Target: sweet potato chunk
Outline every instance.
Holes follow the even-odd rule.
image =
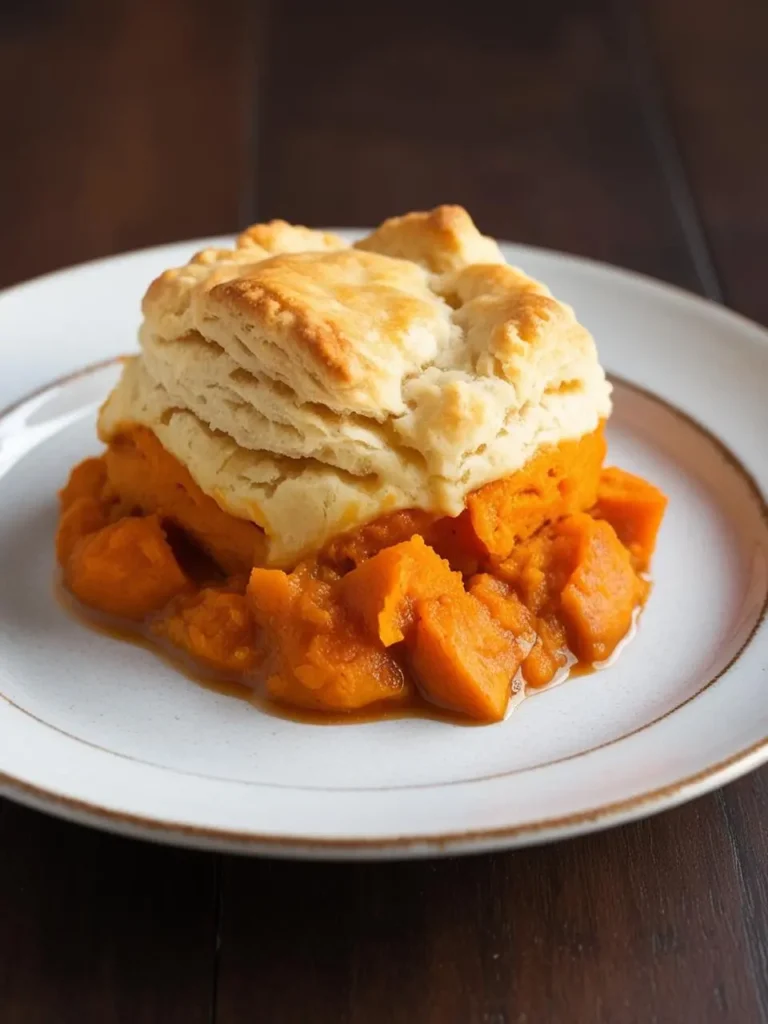
[[[124,518],[84,537],[75,546],[64,569],[65,582],[74,595],[85,604],[110,614],[139,621],[161,608],[188,584],[171,550],[157,516],[142,518]]]
[[[578,545],[576,567],[560,595],[561,615],[568,631],[570,647],[581,661],[594,662],[606,659],[629,630],[635,608],[645,597],[648,585],[634,572],[628,550],[623,546],[612,526],[607,521],[595,520],[584,513],[565,520],[556,527],[561,534],[575,537]]]
[[[493,721],[503,716],[509,697],[511,679],[524,654],[514,635],[495,622],[483,604],[465,591],[461,575],[450,568],[418,535],[411,540],[380,552],[338,582],[338,591],[351,614],[357,617],[368,635],[375,637],[386,647],[406,640],[411,667],[423,692],[433,702],[476,718]]]
[[[606,449],[602,425],[596,431],[578,440],[565,442],[541,451],[516,473],[481,488],[469,496],[467,503],[474,530],[489,556],[496,560],[506,559],[516,546],[530,537],[545,524],[593,505],[596,499],[601,466]]]
[[[108,520],[104,505],[99,499],[85,495],[73,499],[62,509],[56,535],[56,552],[59,565],[65,567],[79,541],[86,536],[99,530],[108,524]]]
[[[482,721],[493,722],[503,719],[509,700],[512,679],[522,659],[522,651],[512,634],[501,628],[481,602],[466,592],[460,596],[446,595],[415,601],[415,625],[407,641],[410,665],[420,687],[428,699],[439,705]]]
[[[321,563],[343,572],[348,571],[374,556],[383,549],[408,540],[416,534],[423,534],[431,525],[435,517],[427,512],[415,509],[406,509],[385,515],[352,531],[336,536],[322,551],[319,559]]]
[[[575,568],[577,553],[577,539],[567,533],[557,531],[556,526],[550,526],[525,543],[515,548],[507,558],[495,568],[495,575],[512,585],[526,607],[536,616],[544,614],[555,606],[563,587]]]
[[[667,504],[667,498],[659,489],[641,478],[615,467],[602,470],[594,514],[611,524],[623,545],[629,549],[636,569],[643,572],[647,569],[654,551],[658,532]]]
[[[67,484],[58,492],[61,510],[56,537],[56,550],[58,563],[64,567],[75,546],[81,538],[100,529],[109,522],[108,512],[110,503],[104,496],[107,479],[105,463],[101,456],[84,460],[71,471]]]
[[[93,457],[85,460],[74,467],[65,486],[59,493],[59,498],[62,510],[66,510],[74,501],[84,497],[100,500],[107,480],[106,466],[103,457]]]
[[[439,556],[447,561],[452,569],[461,572],[465,577],[475,574],[487,557],[487,550],[475,531],[469,509],[465,509],[461,514],[455,517],[442,517],[434,521],[423,533],[427,544],[436,551]]]
[[[487,574],[481,574],[470,580],[470,592],[484,604],[497,622],[516,636],[525,656],[521,666],[524,679],[531,687],[540,687],[550,682],[560,668],[566,664],[568,659],[565,631],[552,617],[539,618],[527,608],[509,583]]]
[[[536,619],[537,637],[533,647],[523,662],[522,671],[526,683],[533,688],[540,688],[550,683],[559,671],[575,660],[569,650],[565,627],[553,614]]]
[[[411,693],[400,666],[377,639],[367,636],[335,593],[335,585],[316,578],[305,565],[289,575],[279,570],[254,569],[249,580],[247,598],[257,624],[266,630],[274,662],[267,676],[267,688],[272,698],[306,708],[349,711],[380,702],[402,701]]]
[[[109,484],[128,508],[134,507],[150,514],[155,513],[182,529],[229,574],[247,574],[254,566],[263,562],[264,534],[256,525],[228,514],[209,496],[202,491],[184,466],[165,450],[153,433],[147,428],[131,426],[111,442],[104,456]]]
[[[496,569],[496,588],[483,577],[474,578],[472,590],[502,623],[506,624],[504,616],[522,617],[513,595],[532,616],[536,640],[522,667],[524,678],[531,687],[545,686],[573,657],[589,663],[606,659],[631,626],[634,610],[645,597],[647,586],[636,574],[628,552],[608,522],[594,519],[587,513],[578,513],[560,520],[515,549]],[[500,588],[506,584],[512,593],[504,595]]]
[[[431,513],[415,509],[407,509],[383,516],[355,530],[334,538],[319,555],[319,564],[347,573],[386,548],[402,543],[418,535],[456,570],[468,575],[475,571],[486,554],[485,548],[476,535],[468,510],[456,517],[437,517]]]
[[[460,574],[452,572],[447,562],[442,559],[417,535],[408,541],[385,549],[342,578],[339,584],[339,594],[350,612],[360,620],[369,635],[378,639],[387,647],[404,639],[406,632],[413,620],[413,602],[418,599],[424,599],[445,594],[462,595],[464,590]]]
[[[246,599],[242,594],[216,588],[204,588],[189,594],[182,594],[170,603],[163,614],[153,625],[153,632],[209,667],[223,673],[247,673],[257,665],[261,653],[256,641],[256,627]]]
[[[478,574],[469,581],[469,592],[484,604],[494,618],[500,625],[518,638],[520,642],[531,647],[535,640],[535,616],[525,606],[512,588],[505,582],[489,574]]]

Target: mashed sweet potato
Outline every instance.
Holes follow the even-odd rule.
[[[263,567],[263,536],[258,527],[225,513],[144,427],[123,430],[102,456],[76,466],[63,492],[56,549],[65,585],[83,605],[141,625],[149,635],[186,653],[209,670],[264,688],[274,700],[311,710],[342,712],[426,701],[483,722],[503,718],[516,675],[533,688],[544,686],[575,661],[590,664],[607,659],[628,632],[650,586],[645,577],[667,501],[650,483],[618,469],[602,469],[605,448],[602,427],[584,438],[544,450],[517,473],[473,492],[462,515],[450,520],[412,509],[393,513],[335,539],[313,559],[285,571]],[[216,582],[194,568],[182,549],[191,545],[214,560],[221,578]]]

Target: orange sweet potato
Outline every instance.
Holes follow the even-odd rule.
[[[61,510],[56,537],[57,560],[61,566],[65,565],[76,545],[81,538],[100,529],[109,522],[109,511],[111,502],[104,494],[107,484],[106,466],[102,457],[85,459],[71,471],[67,484],[58,492]]]
[[[240,676],[265,666],[269,695],[288,704],[319,710],[348,711],[383,702],[405,702],[418,689],[431,702],[483,721],[497,721],[507,708],[511,680],[519,667],[530,687],[542,686],[575,657],[587,663],[607,658],[628,630],[649,586],[637,574],[647,567],[667,500],[655,487],[618,469],[599,471],[605,449],[602,428],[584,438],[543,450],[518,472],[473,492],[462,515],[452,518],[416,510],[395,511],[333,540],[316,558],[289,573],[259,568],[265,547],[259,527],[224,513],[147,429],[128,426],[100,459],[90,459],[76,467],[62,492],[57,552],[68,588],[84,603],[125,619],[150,619],[154,632],[213,669]],[[187,538],[208,552],[230,576],[229,585],[200,588],[195,559],[185,557]],[[250,575],[245,595],[234,586],[234,577]],[[198,585],[197,590],[178,563],[174,550]],[[117,518],[140,509],[145,517]]]
[[[456,570],[466,574],[473,573],[487,552],[475,533],[468,510],[456,517],[438,517],[424,510],[406,509],[385,515],[354,530],[336,537],[324,548],[319,557],[320,564],[331,567],[341,572],[348,572],[386,548],[404,542],[417,535],[422,536],[429,545]]]
[[[109,446],[104,456],[109,484],[126,506],[138,508],[146,513],[156,513],[185,531],[228,573],[249,573],[253,566],[263,563],[264,535],[256,525],[228,514],[209,496],[200,489],[185,467],[165,450],[152,432],[145,427],[128,427]]]
[[[316,578],[307,566],[301,566],[290,575],[278,570],[254,569],[249,580],[247,598],[256,623],[265,629],[272,653],[272,666],[267,675],[267,688],[273,698],[299,707],[341,711],[350,711],[372,704],[404,700],[411,692],[399,665],[378,640],[366,635],[334,592],[334,585]]]
[[[402,699],[409,691],[398,662],[386,649],[405,640],[411,668],[427,699],[484,721],[502,717],[509,698],[511,680],[524,652],[513,635],[495,622],[482,603],[464,590],[462,579],[417,536],[380,552],[340,579],[326,584],[305,565],[290,575],[274,570],[254,569],[248,585],[248,599],[257,622],[265,628],[277,650],[277,666],[268,679],[269,690],[276,698],[310,707],[351,709],[387,699]]]
[[[238,674],[250,672],[259,662],[261,651],[257,644],[255,623],[245,597],[241,594],[219,588],[205,588],[191,593],[183,593],[169,604],[153,626],[153,632],[199,661],[221,673]]]
[[[567,644],[564,628],[551,616],[539,618],[525,605],[509,583],[488,574],[481,574],[470,580],[470,592],[481,601],[500,625],[515,634],[525,656],[521,666],[524,679],[530,686],[540,687],[550,682],[559,669],[567,663]]]
[[[434,521],[424,532],[425,541],[454,569],[466,576],[476,573],[487,557],[487,550],[475,531],[468,507],[457,517],[442,517]]]
[[[65,582],[74,595],[85,604],[113,615],[140,621],[161,608],[188,584],[171,550],[157,516],[142,518],[126,518],[85,536],[75,545],[64,568]]]
[[[637,571],[645,571],[648,567],[655,548],[657,535],[666,509],[667,498],[659,489],[641,478],[615,467],[603,469],[600,480],[596,506],[592,513],[611,524],[623,545],[629,549]]]
[[[342,578],[338,585],[340,597],[352,614],[358,618],[369,635],[378,639],[387,647],[404,639],[406,632],[413,620],[413,601],[448,594],[456,596],[465,593],[460,574],[452,572],[447,562],[442,559],[417,535],[410,540],[385,549]]]
[[[490,722],[502,720],[508,705],[512,679],[522,659],[522,650],[513,636],[496,622],[482,603],[470,594],[446,595],[415,601],[415,626],[408,638],[409,664],[422,691],[430,701],[478,720]]]
[[[469,580],[469,592],[484,604],[496,621],[504,628],[516,636],[521,643],[531,647],[535,640],[535,617],[523,603],[509,584],[489,574],[478,574]]]
[[[607,658],[631,626],[634,610],[645,597],[647,586],[636,574],[629,554],[608,522],[594,519],[587,513],[577,513],[560,520],[517,547],[495,568],[496,583],[492,584],[484,577],[475,577],[471,588],[503,625],[522,617],[516,599],[532,616],[536,640],[522,667],[526,683],[535,687],[546,685],[572,656],[589,663]]]
[[[544,525],[572,512],[587,508],[595,503],[600,469],[606,451],[602,425],[595,432],[582,438],[545,449],[514,474],[478,489],[468,497],[466,510],[457,517],[438,517],[425,511],[410,509],[388,514],[332,540],[320,555],[320,562],[345,573],[388,547],[404,542],[417,534],[456,570],[471,576],[489,559],[497,561],[507,558],[514,546],[524,541]]]
[[[319,560],[322,564],[330,566],[345,573],[375,555],[384,548],[406,541],[416,534],[423,534],[431,525],[435,517],[430,513],[420,510],[406,509],[384,515],[356,529],[333,538],[321,553]]]
[[[96,498],[88,496],[82,496],[71,501],[62,509],[56,535],[56,547],[57,559],[62,568],[66,565],[76,546],[82,538],[99,530],[109,523],[104,504]]]
[[[450,568],[418,535],[411,540],[382,551],[340,580],[337,586],[341,599],[362,624],[367,634],[389,646],[405,640],[409,653],[409,663],[423,692],[433,702],[476,718],[491,721],[503,717],[509,698],[511,680],[524,654],[514,635],[500,626],[480,601],[465,591],[461,575]]]
[[[551,611],[576,564],[577,546],[575,537],[550,526],[514,549],[507,558],[494,569],[494,575],[512,584],[525,606],[536,616]]]
[[[574,660],[569,651],[565,628],[556,615],[551,614],[537,618],[536,623],[537,640],[522,664],[522,672],[526,683],[533,688],[540,688],[550,683],[561,669]]]
[[[561,617],[568,631],[570,647],[579,659],[589,663],[607,659],[630,628],[634,610],[645,597],[648,585],[634,572],[628,550],[623,546],[612,526],[606,521],[592,519],[589,515],[579,514],[562,521],[557,527],[559,534],[574,537],[577,543],[577,560],[575,569],[563,589],[560,599]]]
[[[85,497],[100,501],[107,481],[107,474],[106,467],[103,457],[93,457],[82,461],[72,469],[67,483],[58,494],[62,510],[66,510],[74,501]]]
[[[602,425],[596,431],[578,440],[568,441],[541,451],[516,473],[481,488],[469,496],[467,504],[475,533],[493,560],[499,561],[509,557],[515,546],[526,540],[545,524],[573,512],[589,508],[596,500],[600,470],[606,449]]]

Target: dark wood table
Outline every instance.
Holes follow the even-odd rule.
[[[0,285],[122,249],[223,231],[275,215],[315,225],[368,224],[394,212],[452,201],[466,205],[484,229],[503,237],[584,254],[668,279],[768,323],[768,0],[546,0],[502,5],[405,2],[307,4],[229,0],[89,0],[20,2],[0,4]],[[260,1022],[330,1024],[543,1024],[547,1022],[755,1022],[768,1020],[768,768],[714,794],[648,821],[549,847],[464,859],[380,865],[306,865],[177,851],[90,831],[0,802],[0,1023],[5,1024],[173,1024]]]

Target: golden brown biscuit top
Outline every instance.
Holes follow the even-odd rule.
[[[410,378],[429,366],[516,383],[522,401],[536,398],[532,371],[545,386],[553,382],[541,376],[541,356],[549,354],[547,372],[591,341],[568,308],[552,299],[545,287],[504,263],[496,242],[481,235],[465,211],[453,206],[391,219],[352,248],[331,234],[291,226],[281,221],[254,226],[240,236],[234,250],[204,250],[185,266],[165,273],[151,285],[144,299],[145,331],[165,340],[195,332],[231,352],[247,369],[292,389],[298,402],[320,402],[335,411],[358,411],[380,420],[406,410],[405,386]]]
[[[270,557],[285,561],[338,532],[397,508],[418,508],[455,516],[472,490],[518,469],[543,446],[588,434],[610,413],[610,392],[592,338],[569,307],[553,297],[545,286],[505,262],[496,242],[483,236],[460,207],[443,207],[390,220],[353,246],[331,234],[276,221],[247,229],[230,249],[207,249],[152,282],[143,301],[142,353],[106,405],[99,425],[105,441],[131,419],[149,426],[224,508],[260,524],[269,535]]]
[[[502,263],[503,258],[496,242],[480,233],[467,212],[462,207],[445,205],[428,212],[415,212],[388,219],[366,238],[356,243],[356,247],[415,262],[433,273],[440,274],[472,264]]]
[[[429,287],[427,275],[414,264],[352,249],[328,253],[298,253],[271,257],[242,275],[217,286],[208,296],[209,308],[232,318],[232,322],[250,322],[282,343],[280,355],[267,346],[262,349],[264,364],[280,372],[285,359],[296,360],[309,376],[332,387],[363,389],[376,396],[378,379],[413,364],[413,357],[431,357],[437,340],[449,330],[450,309]],[[289,379],[294,376],[286,366],[283,371]]]

